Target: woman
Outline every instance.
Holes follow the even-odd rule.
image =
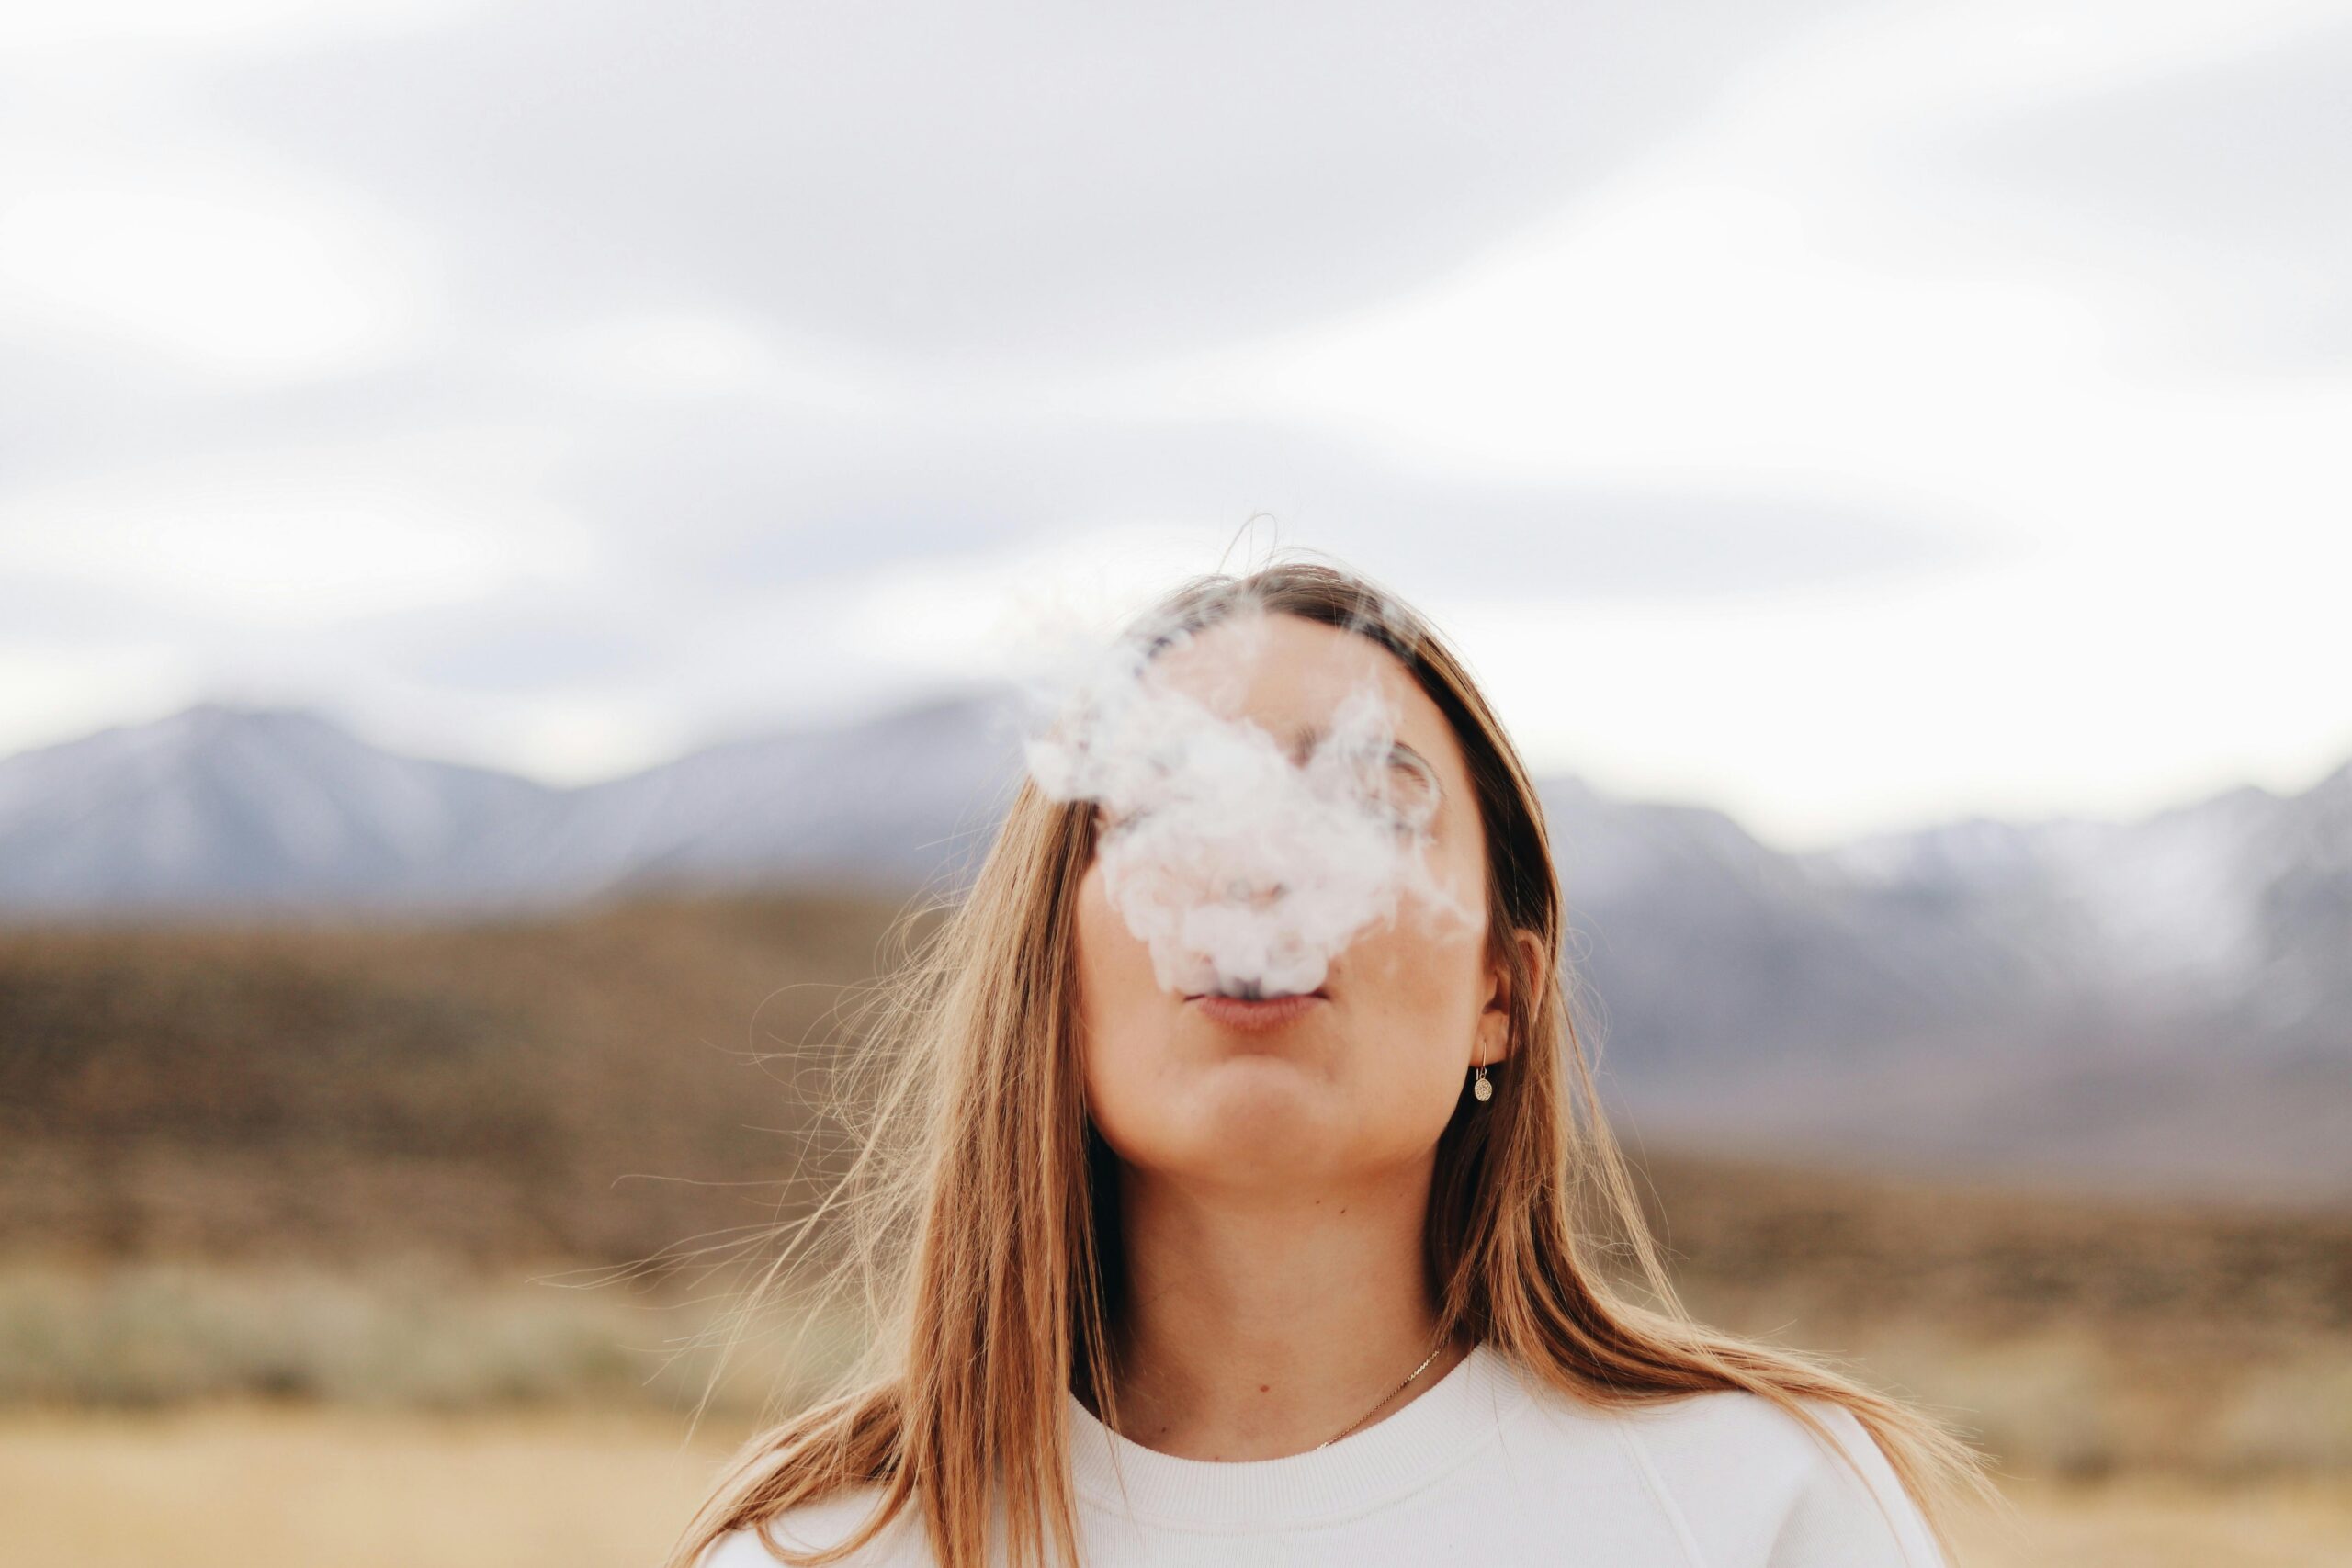
[[[885,1011],[899,1046],[845,1199],[865,1224],[847,1267],[885,1325],[842,1389],[751,1442],[678,1544],[669,1568],[758,1568],[771,1562],[876,1563],[1586,1563],[1720,1568],[1936,1563],[1951,1503],[1993,1496],[1977,1453],[1921,1414],[1798,1355],[1698,1326],[1675,1300],[1598,1102],[1558,967],[1564,908],[1538,801],[1514,749],[1461,664],[1420,617],[1350,573],[1292,561],[1187,583],[1146,618],[1145,660],[1188,660],[1182,677],[1263,735],[1312,738],[1343,692],[1375,686],[1434,794],[1418,830],[1430,870],[1480,917],[1475,941],[1440,941],[1408,911],[1355,936],[1305,999],[1238,1001],[1172,987],[1104,888],[1105,810],[1023,780],[976,885]],[[1638,1305],[1602,1266],[1613,1254],[1657,1304]]]

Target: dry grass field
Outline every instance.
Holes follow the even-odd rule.
[[[740,1427],[707,1427],[690,1440],[681,1419],[607,1415],[430,1416],[317,1410],[196,1410],[162,1415],[21,1415],[0,1421],[0,1568],[644,1568],[670,1541]],[[2220,1485],[2120,1479],[2085,1483],[2021,1480],[2008,1488],[2016,1517],[1974,1519],[1963,1535],[1960,1568],[2320,1568],[2352,1563],[2352,1484],[2274,1481]]]
[[[827,1015],[883,956],[889,909],[851,898],[741,897],[626,903],[559,919],[435,927],[0,932],[0,1566],[36,1564],[618,1564],[648,1562],[681,1521],[717,1458],[763,1406],[817,1377],[854,1342],[851,1325],[768,1320],[723,1364],[711,1351],[734,1280],[726,1271],[605,1279],[675,1244],[797,1216],[823,1189],[842,1147],[808,1101],[838,1049]],[[1973,1525],[1968,1564],[2352,1563],[2352,1213],[2098,1200],[1792,1168],[1639,1150],[1645,1192],[1685,1303],[1704,1321],[1836,1358],[1856,1375],[1937,1407],[1993,1453],[2019,1514]],[[685,1415],[707,1392],[710,1408],[690,1441]]]

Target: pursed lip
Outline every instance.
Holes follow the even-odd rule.
[[[1209,992],[1189,997],[1183,1004],[1223,1030],[1246,1034],[1268,1033],[1287,1029],[1329,999],[1318,991],[1250,1000]]]
[[[1288,993],[1283,996],[1251,998],[1230,997],[1227,999],[1243,1001],[1275,1001],[1283,1000],[1294,995],[1304,995],[1329,998],[1328,989],[1322,986],[1307,993]],[[1185,993],[1183,999],[1187,1001],[1198,1000],[1206,996],[1218,993]]]

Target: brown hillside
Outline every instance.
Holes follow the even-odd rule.
[[[614,1350],[634,1298],[532,1287],[545,1269],[641,1259],[694,1238],[797,1213],[842,1167],[841,1134],[812,1122],[812,1093],[842,1044],[840,1007],[902,942],[885,943],[898,908],[842,897],[780,896],[633,901],[557,919],[458,926],[55,930],[0,934],[0,1398],[153,1403],[235,1392],[434,1401],[605,1395],[643,1375],[640,1359]],[[1710,1323],[1845,1359],[1868,1378],[1946,1406],[2008,1456],[2062,1469],[2352,1470],[2352,1214],[2134,1203],[1794,1170],[1651,1149],[1640,1160],[1645,1196],[1688,1304]],[[659,1386],[691,1393],[693,1366]]]
[[[777,1180],[803,1157],[811,1181],[824,1168],[791,1078],[827,1061],[825,1018],[848,984],[872,975],[893,909],[854,898],[797,897],[632,901],[555,920],[466,925],[8,931],[0,947],[0,1228],[11,1250],[234,1259],[267,1254],[335,1260],[416,1249],[486,1262],[516,1258],[628,1258],[698,1231],[773,1214],[780,1191],[696,1184]]]
[[[21,931],[0,937],[0,1230],[10,1252],[334,1262],[413,1250],[486,1263],[526,1258],[624,1261],[709,1229],[792,1213],[840,1167],[840,1133],[811,1126],[811,1091],[841,1043],[836,1005],[876,973],[897,907],[850,897],[775,896],[628,901],[558,919],[458,925]],[[1668,1151],[1644,1158],[1653,1213],[1685,1277],[1718,1294],[1760,1292],[1777,1277],[1803,1276],[1866,1311],[1945,1311],[1962,1301],[1992,1325],[2083,1314],[2104,1323],[2248,1314],[2297,1325],[2344,1327],[2352,1320],[2352,1215],[2135,1204],[1793,1170]]]

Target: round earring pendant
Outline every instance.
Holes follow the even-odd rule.
[[[1474,1081],[1473,1092],[1476,1099],[1482,1102],[1490,1100],[1493,1091],[1492,1084],[1482,1075]]]

